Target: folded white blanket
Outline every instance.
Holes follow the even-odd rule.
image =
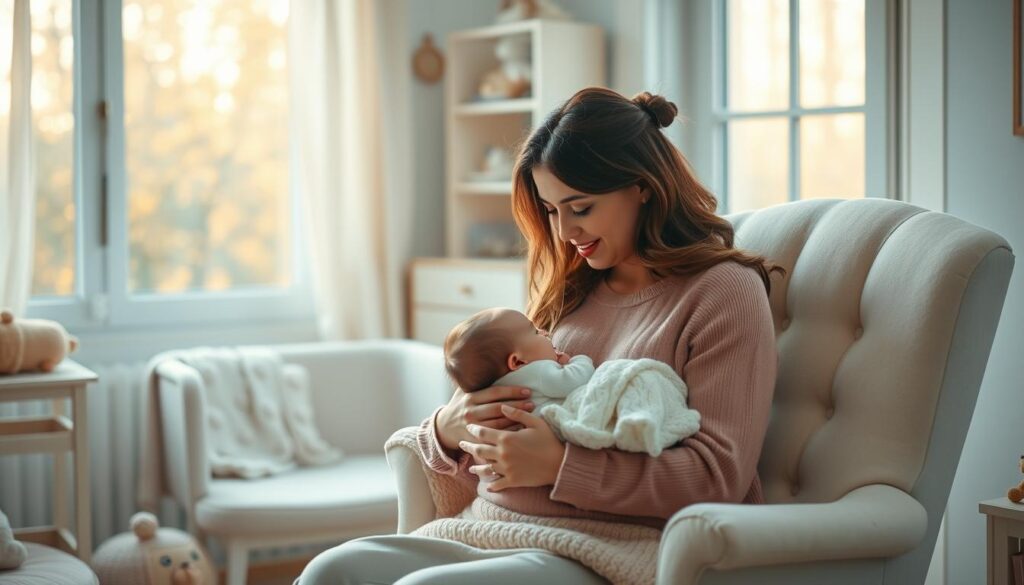
[[[614,447],[624,451],[645,452],[656,457],[664,449],[697,432],[700,420],[700,414],[686,405],[687,389],[685,384],[669,365],[653,359],[622,359],[606,361],[599,366],[588,383],[572,391],[562,404],[552,402],[540,408],[539,413],[564,440],[592,449]]]
[[[151,360],[146,370],[145,422],[142,426],[144,446],[141,454],[138,499],[142,509],[155,510],[161,495],[166,492],[162,461],[157,366],[164,360],[177,360],[195,369],[201,379],[205,414],[206,455],[213,475],[252,478],[280,473],[300,465],[323,465],[339,460],[343,453],[323,441],[314,423],[308,373],[302,366],[285,363],[274,350],[257,347],[223,348],[200,347],[162,353]]]

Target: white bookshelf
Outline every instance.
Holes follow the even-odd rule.
[[[475,224],[513,223],[511,212],[511,180],[478,182],[470,180],[472,172],[480,169],[486,147],[492,145],[506,148],[513,159],[520,144],[547,115],[578,90],[591,85],[605,86],[605,51],[603,30],[595,25],[570,21],[534,19],[455,32],[448,36],[447,51],[449,64],[445,90],[447,175],[446,180],[446,253],[451,258],[474,258],[482,256],[473,246],[469,235]],[[530,38],[532,86],[529,97],[505,100],[475,101],[479,82],[485,73],[499,65],[493,49],[500,38],[521,35]]]
[[[504,258],[484,257],[469,234],[485,232],[494,225],[501,225],[506,233],[517,234],[511,211],[511,177],[501,180],[471,181],[471,173],[480,170],[487,146],[505,147],[513,160],[521,143],[548,114],[584,86],[605,86],[606,65],[603,29],[595,25],[576,22],[536,19],[455,32],[448,36],[445,89],[446,209],[446,258],[418,258],[411,264],[409,325],[412,338],[440,345],[451,326],[479,310],[500,305],[525,310],[527,299],[525,267],[520,255]],[[529,37],[533,83],[528,97],[503,100],[475,101],[482,75],[500,65],[494,54],[495,43],[510,34]],[[521,254],[523,242],[519,237],[518,250]]]

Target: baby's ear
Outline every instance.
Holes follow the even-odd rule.
[[[517,354],[513,353],[508,356],[506,364],[510,371],[515,371],[528,363],[519,358]]]

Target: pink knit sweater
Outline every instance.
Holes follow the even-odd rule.
[[[435,421],[439,409],[421,423],[416,438],[423,459],[432,470],[477,485],[478,497],[519,513],[540,516],[570,517],[625,522],[661,528],[676,511],[696,502],[762,503],[763,497],[756,469],[769,418],[776,375],[777,359],[773,321],[763,284],[756,271],[733,262],[724,262],[693,277],[669,277],[633,294],[619,295],[602,283],[552,333],[555,345],[570,354],[589,354],[597,365],[608,359],[648,357],[672,364],[688,386],[688,406],[701,413],[701,430],[655,457],[611,449],[593,450],[569,444],[554,486],[487,491],[476,475],[467,472],[473,458],[464,452],[446,452],[437,439]]]

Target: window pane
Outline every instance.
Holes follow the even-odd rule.
[[[789,123],[787,118],[735,120],[729,123],[728,150],[728,200],[730,213],[764,207],[788,201],[789,133]]]
[[[217,290],[254,285],[284,285],[290,281],[290,213],[287,170],[287,0],[224,0],[219,2],[168,0],[126,0],[123,10],[126,158],[129,198],[130,290],[137,291]]]
[[[864,114],[860,113],[833,115],[807,116],[800,120],[801,176],[800,199],[823,198],[859,198],[865,196],[865,131]]]
[[[727,7],[727,57],[728,63],[727,86],[727,108],[734,111],[769,110],[789,109],[789,0],[729,0]]]
[[[800,98],[803,107],[819,107],[861,105],[865,100],[865,0],[816,0],[799,4],[800,34]]]
[[[33,74],[31,92],[36,153],[36,216],[32,295],[68,295],[73,293],[75,277],[75,214],[73,180],[73,75],[74,45],[72,35],[72,0],[33,0],[30,4],[32,27],[31,45]],[[8,153],[7,133],[9,127],[14,0],[0,0],[0,77],[0,160],[5,171],[0,174],[0,180],[6,181]]]

